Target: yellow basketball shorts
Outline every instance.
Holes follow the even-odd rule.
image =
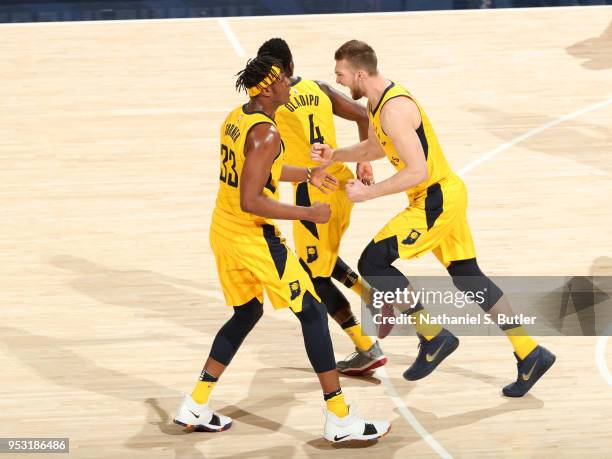
[[[297,255],[309,268],[313,277],[330,277],[337,260],[341,240],[350,223],[350,215],[353,205],[346,195],[345,188],[346,182],[354,177],[350,169],[346,168],[333,175],[339,180],[339,188],[329,194],[325,194],[306,182],[294,185],[295,204],[301,206],[309,206],[316,201],[329,204],[331,209],[331,218],[326,224],[318,224],[307,221],[293,221],[293,227],[294,241]]]
[[[384,226],[374,238],[374,243],[395,236],[397,240],[399,258],[408,259],[419,257],[431,251],[446,268],[452,261],[475,258],[476,254],[474,245],[466,214],[467,208],[467,191],[463,182],[457,175],[453,174],[442,181],[429,187],[426,196],[415,199],[408,208],[398,214]]]
[[[316,293],[311,280],[296,256],[285,244],[285,240],[281,237],[280,232],[273,224],[253,227],[240,226],[237,222],[232,222],[214,215],[210,231],[210,242],[215,257],[219,280],[228,306],[238,306],[243,305],[255,298],[262,302],[264,289],[270,301],[275,309],[289,307],[296,313],[301,311],[304,294],[308,291],[317,301],[321,301]]]

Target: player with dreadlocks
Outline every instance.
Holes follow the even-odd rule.
[[[220,432],[231,427],[231,419],[213,412],[208,406],[208,399],[216,383],[244,340],[263,314],[263,288],[275,309],[289,307],[301,323],[305,349],[311,364],[319,379],[326,403],[325,438],[330,441],[371,440],[385,435],[390,430],[390,423],[383,421],[364,421],[345,402],[339,382],[330,334],[327,325],[326,308],[321,302],[308,275],[293,252],[286,247],[273,219],[300,220],[323,223],[330,219],[330,208],[328,204],[314,203],[310,206],[297,206],[278,202],[278,181],[308,182],[322,191],[334,190],[335,180],[320,168],[313,170],[303,167],[283,166],[283,144],[273,119],[276,109],[289,100],[289,82],[277,61],[266,55],[249,60],[245,69],[238,74],[236,89],[248,91],[249,102],[233,110],[221,125],[221,132],[219,189],[210,230],[210,241],[227,305],[232,306],[233,315],[221,328],[214,339],[210,353],[191,395],[186,395],[175,419],[176,423],[201,431]]]
[[[313,200],[330,204],[332,214],[328,222],[318,224],[303,220],[294,220],[293,225],[294,241],[297,254],[311,276],[315,289],[328,309],[329,314],[352,341],[356,351],[336,364],[341,373],[353,376],[370,374],[374,369],[386,364],[387,359],[378,342],[363,333],[360,323],[352,311],[350,302],[333,282],[332,278],[358,294],[366,304],[370,303],[372,288],[339,257],[340,242],[349,225],[353,204],[347,197],[345,186],[355,176],[343,162],[334,162],[325,169],[337,179],[339,186],[334,192],[324,194],[306,182],[294,183],[295,205],[309,205]],[[290,101],[276,111],[275,120],[284,142],[286,162],[294,165],[310,167],[321,166],[310,158],[310,150],[313,143],[326,143],[336,145],[335,115],[356,123],[361,141],[367,139],[369,122],[366,107],[362,104],[349,98],[325,82],[305,79],[294,75],[294,63],[291,51],[286,41],[281,38],[272,38],[263,43],[258,50],[258,55],[268,55],[278,60],[291,83]],[[357,178],[367,184],[373,182],[372,169],[369,162],[357,163]],[[392,327],[386,325],[378,327],[378,336],[383,339]],[[393,307],[385,306],[380,311],[384,316],[393,314]]]

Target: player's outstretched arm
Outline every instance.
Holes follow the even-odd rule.
[[[306,220],[318,223],[326,223],[330,216],[330,209],[327,204],[315,203],[310,207],[296,206],[279,202],[266,196],[263,192],[269,178],[274,161],[280,150],[280,135],[275,127],[267,122],[255,126],[248,133],[245,145],[245,161],[240,179],[240,204],[243,211],[266,218],[292,220]]]
[[[353,202],[359,202],[386,195],[403,192],[427,180],[428,176],[427,164],[421,143],[416,132],[421,122],[420,114],[415,103],[404,96],[389,100],[383,107],[381,115],[382,126],[387,135],[391,138],[398,155],[405,164],[405,168],[383,181],[369,187],[365,187],[358,182],[347,183],[347,193]]]
[[[325,171],[325,167],[309,168],[287,165],[283,165],[281,174],[280,181],[298,183],[306,181],[324,193],[327,194],[336,190],[339,183],[337,178]]]

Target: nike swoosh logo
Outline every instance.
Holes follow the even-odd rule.
[[[351,435],[349,434],[341,437],[338,437],[337,434],[334,438],[334,441],[339,441]]]
[[[195,414],[193,411],[189,410],[187,410],[197,418],[201,417],[200,416],[200,415]]]
[[[434,361],[437,356],[444,346],[445,343],[443,342],[441,346],[432,354],[427,353],[425,357],[426,357],[426,361],[430,363]]]
[[[536,360],[536,361],[529,372],[526,374],[524,373],[521,375],[524,381],[528,381],[530,378],[538,362],[538,360]]]

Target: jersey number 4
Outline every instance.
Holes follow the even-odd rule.
[[[230,186],[237,188],[238,184],[238,174],[235,168],[236,164],[235,154],[233,150],[230,150],[226,145],[221,145],[221,162],[220,180],[226,183]],[[230,170],[228,170],[228,161],[231,161]]]
[[[319,127],[314,124],[314,115],[310,113],[309,117],[310,133],[310,141],[311,145],[315,143],[324,143],[324,138],[321,134]]]

